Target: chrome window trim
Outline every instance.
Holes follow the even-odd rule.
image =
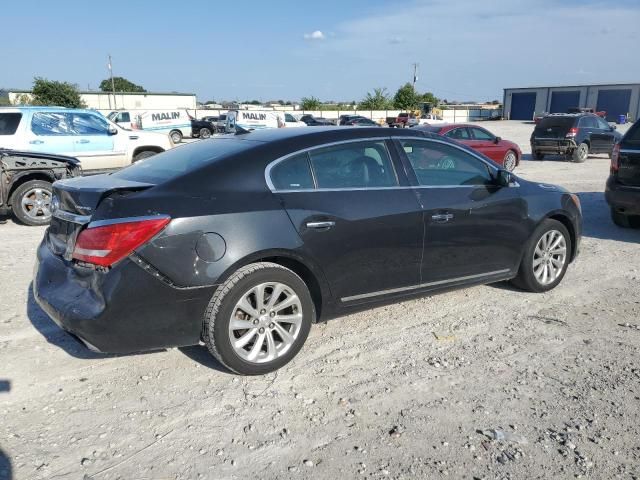
[[[91,218],[91,215],[82,215],[76,214],[62,210],[57,209],[53,212],[52,216],[59,219],[73,223],[75,223],[80,225],[84,225],[90,222]]]
[[[301,149],[278,158],[269,163],[265,169],[265,180],[268,187],[272,192],[276,193],[296,191],[305,191],[303,192],[321,191],[367,190],[397,188],[397,186],[391,187],[367,187],[320,189],[316,188],[312,189],[288,190],[278,190],[272,183],[270,175],[272,169],[278,164],[292,157],[303,153],[307,153],[310,169],[313,177],[315,178],[315,174],[313,171],[313,166],[310,158],[308,154],[313,150],[351,143],[374,141],[381,141],[385,142],[392,137],[384,136],[382,137],[371,137],[345,140],[327,143]],[[396,179],[398,181],[397,173],[393,164],[393,159],[391,154],[385,143],[385,147],[393,168]]]
[[[632,149],[620,149],[619,152],[621,154],[640,154],[640,149],[636,150]]]
[[[123,223],[136,222],[150,220],[160,219],[164,219],[171,218],[167,215],[153,215],[149,216],[127,217],[112,219],[92,221],[87,227],[87,229],[116,224]]]
[[[419,284],[406,287],[402,287],[367,293],[340,298],[342,302],[346,302],[368,298],[384,295],[422,289],[434,286],[445,285],[450,283],[454,283],[462,281],[471,280],[494,276],[504,274],[510,272],[509,268],[500,270],[478,274],[471,275],[449,279]]]

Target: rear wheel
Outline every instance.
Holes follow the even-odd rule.
[[[142,151],[138,153],[133,157],[133,161],[135,162],[143,159],[148,158],[157,154],[157,153],[158,152],[146,150],[148,151]]]
[[[614,224],[622,228],[630,228],[631,226],[630,216],[626,215],[622,213],[618,212],[612,207],[611,210],[611,217]]]
[[[264,374],[281,368],[295,356],[304,344],[315,316],[315,308],[306,284],[294,272],[277,264],[261,262],[248,265],[240,269],[218,288],[209,304],[203,323],[203,339],[211,354],[226,367],[236,373],[247,375]]]
[[[517,157],[516,153],[512,150],[509,150],[505,155],[503,162],[503,167],[508,171],[512,171],[515,169],[517,162]]]
[[[562,281],[567,269],[572,250],[571,238],[567,229],[561,222],[551,219],[546,219],[537,227],[526,246],[517,277],[512,281],[517,287],[532,292],[543,292],[553,289]]]
[[[199,134],[200,138],[205,139],[210,138],[211,136],[211,130],[210,130],[207,128],[201,128],[199,132]]]
[[[573,152],[571,158],[573,162],[580,163],[584,163],[587,159],[589,152],[589,145],[585,143],[580,143],[577,148]]]
[[[11,196],[12,211],[21,223],[31,226],[38,226],[47,224],[50,222],[52,214],[51,210],[52,188],[51,183],[40,180],[34,180],[26,182],[18,187]]]
[[[176,144],[181,142],[183,138],[183,133],[178,130],[174,130],[170,132],[170,136],[173,143]]]
[[[542,154],[538,151],[532,149],[532,159],[535,160],[543,160],[544,158],[544,154]]]

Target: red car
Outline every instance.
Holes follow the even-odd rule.
[[[512,171],[519,164],[522,157],[522,153],[518,145],[510,141],[502,139],[494,135],[484,128],[474,125],[468,124],[445,124],[441,125],[425,125],[413,128],[423,129],[455,140],[466,145],[483,154],[502,166],[507,170]]]

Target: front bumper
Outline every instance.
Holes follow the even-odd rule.
[[[605,199],[610,206],[620,213],[628,215],[640,215],[640,187],[626,186],[618,183],[615,176],[610,176],[607,181],[605,191]]]
[[[130,353],[140,351],[197,344],[200,339],[203,315],[215,287],[195,288],[177,288],[152,275],[128,258],[123,260],[106,272],[78,266],[54,255],[47,245],[45,239],[38,248],[36,265],[34,271],[33,290],[36,301],[43,309],[61,328],[78,337],[91,348],[106,353]]]
[[[568,154],[578,147],[573,139],[550,139],[536,138],[531,143],[532,152],[537,152],[541,154]]]

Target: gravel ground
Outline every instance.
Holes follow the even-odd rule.
[[[603,479],[640,477],[640,280],[640,230],[623,230],[612,225],[602,193],[609,165],[607,156],[593,156],[583,165],[551,159],[543,162],[524,161],[516,172],[528,179],[558,183],[581,195],[586,227],[581,253],[558,288],[545,294],[523,293],[503,284],[473,288],[380,308],[315,326],[299,356],[281,371],[262,377],[242,378],[224,372],[201,346],[127,356],[104,356],[88,352],[54,325],[32,300],[30,281],[35,249],[45,229],[21,227],[10,221],[0,227],[0,390],[0,420],[0,478],[30,479],[357,478],[424,478],[509,479],[588,478]],[[517,141],[527,154],[531,125],[514,122],[493,122],[486,125],[498,135]]]

